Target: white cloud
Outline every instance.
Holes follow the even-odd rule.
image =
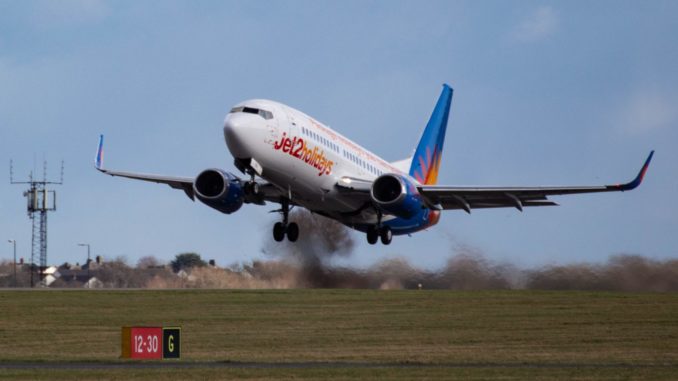
[[[668,127],[672,124],[678,123],[678,100],[667,95],[654,91],[646,91],[634,94],[626,103],[619,114],[621,120],[617,123],[623,131],[628,133],[641,134],[647,133]]]
[[[519,25],[515,28],[512,34],[513,39],[519,42],[533,42],[542,40],[554,34],[558,27],[558,18],[556,13],[553,8],[546,6],[542,6],[537,9]]]

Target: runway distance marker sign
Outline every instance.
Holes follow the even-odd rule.
[[[121,358],[132,359],[176,359],[180,358],[181,348],[181,327],[122,327],[121,338]]]

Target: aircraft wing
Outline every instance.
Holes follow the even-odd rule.
[[[193,189],[194,177],[182,177],[132,172],[108,170],[103,167],[103,144],[104,136],[100,135],[99,143],[97,153],[95,160],[95,166],[98,171],[111,176],[128,178],[138,180],[151,182],[165,184],[175,189],[183,190],[191,200],[195,200],[195,193]],[[260,189],[263,195],[263,200],[274,202],[280,202],[281,197],[286,194],[271,183],[260,183]],[[259,204],[264,204],[262,200],[253,200],[252,202]]]
[[[652,150],[635,179],[630,182],[623,184],[595,186],[538,187],[463,187],[428,185],[419,185],[417,188],[431,206],[438,209],[461,209],[469,213],[472,209],[489,208],[514,207],[522,211],[523,207],[538,206],[553,206],[558,204],[548,199],[546,196],[604,192],[629,191],[639,186],[644,177],[654,153]]]
[[[95,159],[95,168],[99,171],[108,175],[158,183],[166,184],[175,189],[184,190],[188,197],[194,200],[195,196],[193,190],[193,178],[168,176],[120,171],[116,171],[105,169],[103,167],[103,148],[104,136],[100,135],[96,158]]]
[[[189,198],[194,199],[193,184],[193,178],[181,177],[174,177],[151,174],[138,173],[118,171],[114,171],[101,168],[96,168],[101,172],[113,176],[122,177],[139,180],[152,182],[166,184],[175,189],[183,190],[187,194]]]

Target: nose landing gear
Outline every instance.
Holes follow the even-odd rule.
[[[245,195],[250,196],[257,198],[261,196],[260,186],[256,181],[252,180],[251,181],[245,182],[243,188]]]

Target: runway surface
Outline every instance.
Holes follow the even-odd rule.
[[[225,361],[197,362],[185,362],[174,360],[166,360],[162,361],[122,361],[100,362],[0,362],[0,369],[63,369],[67,370],[108,369],[164,369],[168,368],[181,369],[201,368],[266,369],[301,369],[324,368],[465,368],[540,368],[547,369],[570,368],[626,368],[630,369],[639,368],[678,368],[678,364],[635,364],[613,363],[481,363],[412,363],[406,362],[398,363],[328,362],[247,362]]]

